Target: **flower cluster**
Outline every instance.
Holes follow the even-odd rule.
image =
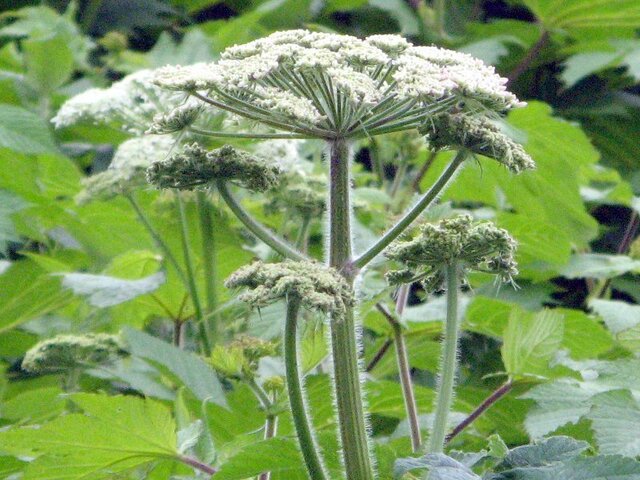
[[[300,30],[275,32],[266,38],[226,49],[217,63],[164,67],[155,76],[156,84],[169,90],[188,93],[209,104],[275,128],[314,138],[358,137],[414,128],[435,112],[462,105],[469,111],[488,110],[494,112],[502,112],[521,105],[515,96],[505,89],[505,80],[495,73],[494,69],[469,55],[435,47],[415,47],[401,37],[393,35],[374,35],[363,40],[350,36]]]
[[[514,173],[520,173],[521,171],[536,168],[533,160],[525,151],[522,146],[514,141],[501,131],[499,127],[486,116],[472,115],[462,113],[454,114],[445,113],[435,116],[427,121],[421,126],[420,131],[427,139],[432,149],[436,150],[452,148],[463,149],[492,158],[503,164]]]
[[[70,369],[84,367],[91,367],[112,362],[118,357],[127,354],[119,336],[107,334],[87,334],[85,335],[61,335],[39,342],[26,353],[22,365],[22,369],[31,373],[53,373],[60,372]]]
[[[83,122],[115,125],[132,134],[141,134],[145,132],[154,116],[166,109],[167,105],[174,106],[180,105],[185,101],[186,95],[160,88],[151,82],[156,73],[152,70],[145,69],[133,73],[114,83],[108,88],[92,88],[73,97],[63,104],[52,121],[56,128],[68,127]]]
[[[339,273],[331,268],[315,262],[301,262],[285,261],[281,263],[268,263],[257,262],[239,269],[226,280],[225,285],[229,288],[237,288],[244,287],[250,289],[240,295],[239,299],[255,307],[261,307],[290,296],[298,297],[304,307],[340,316],[354,303],[353,291],[349,285]]]
[[[207,151],[196,143],[185,146],[181,152],[173,155],[166,160],[154,162],[147,170],[147,180],[159,188],[170,188],[184,190],[190,190],[210,187],[218,181],[226,181],[234,183],[253,191],[262,192],[272,188],[278,184],[280,177],[281,171],[277,165],[268,162],[247,152],[241,151],[227,145],[215,150]]]
[[[141,188],[147,185],[145,174],[152,162],[164,159],[173,147],[175,141],[170,137],[163,137],[147,136],[133,138],[122,143],[116,151],[109,167],[104,171],[88,177],[82,181],[84,188],[76,197],[76,201],[81,204],[94,200],[108,200],[118,195],[127,194],[136,189]]]
[[[516,243],[506,230],[498,228],[489,222],[474,223],[469,215],[464,215],[453,218],[444,219],[434,224],[429,223],[421,226],[419,235],[410,241],[397,241],[390,246],[385,253],[388,258],[403,263],[406,268],[388,272],[387,278],[391,284],[407,283],[420,280],[428,291],[440,290],[444,280],[444,270],[449,264],[458,263],[464,271],[472,270],[496,274],[505,282],[511,282],[513,276],[518,273],[515,258]]]
[[[317,218],[321,217],[325,210],[328,185],[325,176],[300,173],[293,173],[284,176],[282,183],[278,189],[274,191],[271,200],[266,206],[266,210],[270,212],[277,212],[285,209],[294,211],[304,218]]]

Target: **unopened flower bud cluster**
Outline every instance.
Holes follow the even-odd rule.
[[[194,143],[186,146],[181,152],[173,155],[166,160],[154,162],[147,171],[147,178],[150,183],[160,188],[169,188],[183,190],[190,190],[210,187],[218,181],[226,181],[234,183],[253,191],[261,192],[272,188],[278,184],[281,172],[278,166],[247,152],[241,151],[227,145],[215,150],[207,151],[198,144]]]
[[[285,261],[280,263],[269,263],[257,262],[241,268],[234,273],[226,280],[225,285],[229,288],[244,288],[248,289],[239,296],[240,300],[246,302],[255,307],[262,307],[288,297],[297,297],[305,308],[316,310],[341,316],[354,302],[353,291],[343,277],[334,269],[315,262],[301,262]]]
[[[109,334],[87,334],[85,335],[61,335],[39,342],[26,353],[22,365],[23,370],[33,373],[53,373],[81,367],[89,367],[109,363],[126,354],[125,348],[118,336]]]
[[[426,121],[419,131],[426,136],[432,149],[436,150],[452,148],[463,149],[492,158],[503,164],[511,171],[516,174],[526,170],[536,168],[533,160],[525,151],[522,146],[514,141],[501,131],[497,125],[486,116],[472,115],[459,113],[457,114],[440,114]]]
[[[506,230],[497,227],[489,222],[474,223],[470,215],[462,215],[454,218],[444,219],[436,223],[428,223],[421,226],[419,234],[413,239],[408,241],[398,241],[392,244],[385,253],[388,258],[404,264],[405,268],[389,272],[386,277],[392,284],[409,283],[420,279],[429,292],[440,289],[444,280],[444,271],[448,265],[459,264],[464,272],[472,270],[496,274],[505,282],[512,282],[512,277],[518,273],[515,259],[516,243]]]

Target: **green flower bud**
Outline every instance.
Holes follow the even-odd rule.
[[[269,356],[273,356],[277,354],[277,348],[275,343],[246,335],[242,335],[226,346],[216,346],[213,351],[210,358],[210,362],[216,371],[227,377],[236,379],[253,378],[258,368],[260,359]]]
[[[167,160],[154,162],[147,171],[147,180],[159,188],[171,188],[183,190],[190,190],[209,187],[219,180],[232,182],[250,190],[261,192],[272,188],[278,184],[281,171],[277,166],[246,152],[240,151],[228,145],[209,152],[196,143],[184,147],[182,152],[171,156]]]
[[[315,262],[303,262],[283,261],[285,262],[268,264],[257,262],[239,269],[226,280],[225,285],[229,288],[247,287],[249,290],[240,295],[239,299],[257,307],[264,306],[289,296],[295,296],[299,298],[303,306],[323,312],[338,315],[342,315],[347,307],[353,305],[354,301],[352,289],[341,275],[334,269]]]
[[[466,149],[474,153],[492,158],[503,164],[514,173],[520,173],[521,171],[535,168],[535,163],[522,147],[502,132],[488,117],[461,113],[455,114],[446,113],[433,117],[423,124],[420,131],[427,139],[432,149],[439,150],[451,148],[458,149]]]
[[[466,271],[472,270],[496,274],[505,282],[512,282],[512,277],[518,273],[515,259],[516,242],[506,230],[498,228],[490,222],[474,223],[468,214],[449,219],[444,219],[434,224],[425,224],[421,226],[419,235],[410,241],[397,241],[390,245],[384,255],[405,265],[404,269],[389,272],[386,277],[391,284],[398,284],[421,280],[428,291],[440,289],[444,280],[444,268],[456,261]]]
[[[285,386],[285,379],[281,376],[272,376],[265,379],[262,386],[268,393],[279,393],[284,390]]]
[[[91,367],[112,362],[118,357],[127,353],[118,335],[104,334],[87,334],[85,335],[61,335],[39,342],[26,353],[22,363],[22,369],[31,373],[54,373],[80,367]]]

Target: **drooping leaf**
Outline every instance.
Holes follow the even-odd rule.
[[[104,275],[99,275],[79,273],[70,273],[62,274],[62,285],[67,288],[71,289],[75,294],[87,297],[87,301],[95,307],[104,308],[116,305],[130,300],[142,295],[152,292],[158,288],[163,284],[166,278],[164,272],[158,272],[142,279],[134,280],[126,280]]]
[[[132,355],[146,359],[161,365],[176,376],[199,400],[212,402],[222,406],[227,405],[222,387],[214,371],[195,354],[182,350],[143,332],[129,328],[124,330],[124,338]]]
[[[564,276],[571,279],[576,278],[591,278],[602,279],[611,278],[628,272],[640,270],[640,260],[634,260],[627,256],[621,255],[612,255],[593,253],[580,253],[572,256],[568,264],[560,269],[560,273]]]
[[[612,333],[616,334],[632,328],[640,324],[640,306],[630,304],[622,301],[616,300],[592,299],[588,305],[598,314],[602,317],[607,327]]]

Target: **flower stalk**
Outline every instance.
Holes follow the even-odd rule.
[[[365,252],[358,257],[353,263],[355,267],[360,268],[364,267],[379,254],[397,238],[419,217],[421,213],[433,203],[444,189],[448,183],[454,176],[460,166],[467,157],[467,151],[459,151],[454,158],[441,175],[428,191],[424,194],[416,204],[408,210],[402,218],[391,228],[372,246]]]
[[[218,298],[216,288],[217,271],[216,262],[216,249],[212,218],[212,210],[210,201],[207,197],[206,193],[199,190],[196,194],[196,199],[200,225],[204,280],[206,300],[206,305],[203,321],[208,324],[211,335],[211,342],[214,344],[220,341],[221,331],[220,319],[216,312],[218,304]]]
[[[353,480],[372,480],[374,476],[370,452],[360,380],[358,340],[353,308],[348,306],[343,317],[332,315],[330,324],[336,403],[346,478]],[[350,266],[352,250],[351,236],[350,171],[351,151],[347,141],[341,139],[329,142],[330,183],[329,204],[329,265],[339,271],[349,283],[353,285],[354,273]]]
[[[327,480],[327,476],[320,454],[320,450],[314,439],[312,423],[305,402],[303,386],[299,362],[297,332],[298,316],[301,304],[300,299],[294,296],[288,296],[284,340],[284,352],[286,376],[286,381],[291,411],[302,454],[311,480]]]
[[[454,390],[457,367],[458,342],[459,338],[458,303],[459,276],[458,269],[458,262],[452,261],[445,269],[447,303],[445,327],[441,365],[439,369],[440,377],[438,381],[438,389],[434,422],[430,438],[429,453],[443,453],[448,419],[454,397]]]

